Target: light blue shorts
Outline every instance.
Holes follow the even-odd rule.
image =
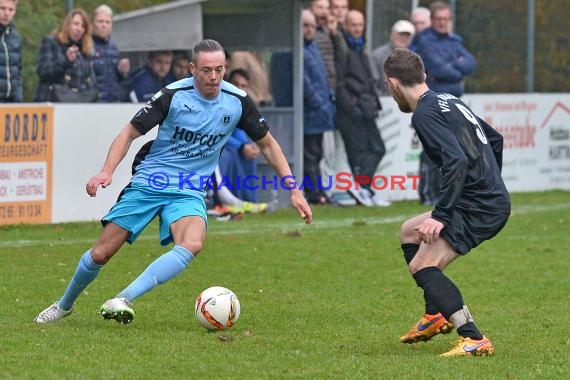
[[[205,201],[201,194],[190,192],[172,192],[153,189],[147,186],[131,183],[122,192],[117,202],[101,220],[103,225],[112,222],[130,232],[126,242],[132,244],[144,229],[155,217],[159,215],[160,231],[160,245],[167,245],[173,241],[170,229],[170,225],[183,217],[190,216],[199,216],[203,218],[207,226],[207,218]]]

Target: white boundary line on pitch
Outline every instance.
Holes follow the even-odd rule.
[[[373,225],[394,223],[403,221],[410,216],[402,215],[379,218],[357,218],[345,219],[338,221],[322,221],[316,222],[303,231],[308,233],[315,229],[335,228],[346,227],[359,222],[369,225]],[[242,228],[227,230],[209,231],[206,236],[235,235],[242,235],[260,232],[273,232],[286,233],[292,231],[297,231],[306,227],[302,222],[298,224],[290,224],[282,223],[266,224],[249,228]],[[17,248],[36,244],[40,245],[61,246],[76,244],[93,244],[97,238],[95,235],[94,238],[88,239],[53,240],[21,240],[10,242],[0,242],[0,248],[10,247]],[[154,236],[141,236],[135,242],[156,240],[158,244],[158,229]],[[230,221],[219,223],[232,223]]]
[[[309,233],[316,229],[325,229],[347,227],[359,223],[363,223],[366,225],[378,225],[402,222],[416,214],[410,215],[405,215],[404,214],[388,217],[377,217],[351,218],[339,220],[333,220],[317,221],[302,232]],[[237,235],[262,232],[263,231],[276,231],[282,233],[299,230],[305,228],[303,224],[296,224],[274,223],[254,226],[256,227],[213,231],[208,232],[207,236],[226,235]],[[15,248],[30,246],[35,244],[39,245],[62,246],[76,244],[83,244],[87,245],[95,243],[96,235],[91,239],[76,239],[59,241],[57,240],[28,240],[8,241],[0,242],[0,248],[10,247]],[[512,217],[519,215],[544,212],[565,209],[570,209],[570,203],[564,203],[552,205],[531,205],[518,207],[512,211]],[[158,242],[158,236],[142,236],[136,241],[147,241],[154,240]]]

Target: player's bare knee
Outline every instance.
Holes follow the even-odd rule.
[[[196,256],[199,254],[203,247],[203,242],[199,241],[184,241],[178,244],[183,247],[189,251],[194,255],[192,256]]]
[[[110,259],[113,256],[114,252],[110,253],[107,246],[106,248],[105,246],[100,244],[96,244],[91,250],[91,257],[93,261],[97,264],[102,265],[106,264]]]
[[[420,262],[412,260],[408,266],[409,273],[413,276],[414,274],[425,267],[425,266],[420,263]]]
[[[410,243],[415,244],[419,244],[419,241],[418,234],[414,231],[412,223],[408,220],[401,225],[400,232],[400,242],[401,244]]]
[[[400,244],[407,244],[405,243],[414,244],[419,244],[419,240],[417,236],[417,232],[416,234],[410,233],[410,231],[405,231],[401,230],[400,233]]]

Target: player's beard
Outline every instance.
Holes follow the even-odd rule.
[[[405,113],[410,113],[412,112],[412,108],[410,106],[407,101],[399,90],[395,88],[392,88],[392,94],[394,99],[398,105],[400,110]]]

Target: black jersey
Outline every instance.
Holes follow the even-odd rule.
[[[438,168],[442,177],[440,199],[432,213],[432,217],[448,226],[452,219],[453,213],[459,208],[464,212],[478,212],[509,213],[510,203],[507,189],[501,177],[503,139],[501,135],[481,119],[474,115],[473,111],[459,99],[449,94],[435,92],[430,90],[423,94],[418,101],[418,105],[412,117],[412,125],[422,143],[425,152]]]

